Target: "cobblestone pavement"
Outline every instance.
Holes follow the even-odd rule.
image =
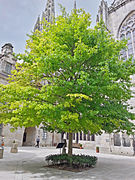
[[[102,154],[96,154],[94,153],[96,152],[85,149],[74,149],[74,153],[77,154],[83,154],[94,155],[98,156],[98,162],[95,168],[89,169],[91,170],[76,173],[74,172],[65,171],[49,168],[43,167],[46,165],[45,160],[45,156],[52,154],[59,153],[59,150],[54,148],[42,148],[26,147],[22,147],[24,148],[19,148],[19,153],[15,154],[10,153],[10,148],[5,148],[4,153],[4,158],[0,160],[0,180],[135,180],[135,157],[120,156],[116,155]]]

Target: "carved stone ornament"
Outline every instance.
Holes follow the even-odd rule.
[[[115,0],[111,5],[109,8],[109,14],[115,11],[126,4],[132,1],[135,1],[135,0]]]
[[[130,13],[126,19],[125,19],[120,28],[118,34],[119,32],[119,37],[122,41],[122,39],[127,39],[127,50],[122,50],[121,55],[121,57],[125,60],[130,57],[133,56],[133,60],[135,57],[135,11],[131,13]]]

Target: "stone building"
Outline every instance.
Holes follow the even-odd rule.
[[[128,50],[126,51],[122,51],[121,53],[121,57],[125,59],[125,60],[131,56],[135,57],[135,0],[112,0],[112,3],[109,7],[107,2],[103,0],[101,0],[99,7],[97,18],[97,22],[98,21],[102,18],[108,30],[114,37],[116,39],[128,38]],[[134,141],[134,137],[132,136],[127,136],[127,134],[105,134],[105,133],[100,136],[96,136],[94,135],[90,136],[90,134],[85,134],[82,132],[80,132],[73,135],[73,140],[75,144],[79,143],[83,144],[83,147],[94,149],[98,146],[100,150],[100,152],[107,153],[125,154],[129,155],[133,155],[134,153],[134,149],[133,144],[135,144]],[[55,15],[54,0],[48,0],[46,9],[41,18],[39,16],[38,18],[35,27],[35,29],[42,30],[42,24],[41,26],[40,21],[41,19],[42,21],[44,17],[47,21],[51,22],[53,18]],[[135,98],[131,98],[130,102],[133,106],[135,103]],[[76,10],[76,1],[74,1],[74,7]],[[135,77],[132,77],[133,82],[134,84],[135,78]],[[68,134],[66,134],[66,137],[68,141]]]
[[[133,56],[134,59],[135,57],[135,0],[113,0],[111,5],[109,7],[106,1],[102,0],[101,1],[98,12],[97,19],[97,23],[102,18],[108,30],[113,36],[115,39],[119,39],[120,40],[127,37],[128,41],[127,46],[128,46],[127,50],[123,50],[121,53],[121,57],[125,60],[131,56]],[[95,137],[91,139],[88,135],[83,134],[83,139],[82,136],[82,132],[81,134],[79,133],[80,138],[79,142],[83,144],[84,147],[93,148],[95,149],[97,145],[98,146],[100,150],[100,152],[109,153],[121,154],[130,155],[134,155],[135,153],[135,143],[134,136],[129,136],[126,134],[121,133],[117,134],[104,134],[100,136],[95,136]],[[132,98],[129,103],[133,106],[135,106],[135,98]],[[135,76],[132,77],[132,82],[135,83]],[[78,134],[77,134],[75,139],[78,139]],[[133,92],[135,89],[133,88],[132,88]],[[135,112],[134,108],[132,111]]]
[[[125,60],[132,55],[135,59],[135,0],[112,0],[112,3],[109,7],[107,1],[101,0],[98,11],[97,20],[98,22],[102,18],[109,32],[111,32],[115,39],[121,39],[124,37],[128,38],[128,47],[127,51],[121,51],[121,55]],[[105,134],[105,133],[100,136],[85,134],[82,131],[73,135],[73,139],[74,143],[81,143],[85,149],[86,148],[95,149],[98,145],[100,152],[107,153],[114,153],[119,154],[134,155],[134,149],[133,145],[135,144],[134,137],[132,136],[128,136],[125,134],[119,133],[121,134]],[[19,129],[14,133],[10,133],[9,127],[3,127],[0,124],[0,135],[4,135],[6,144],[10,146],[13,139],[17,140],[20,146],[23,145],[34,145],[36,136],[40,134],[41,144],[45,146],[48,145],[55,145],[63,139],[63,134],[50,133],[43,130],[39,128],[33,127]],[[5,44],[2,48],[2,52],[0,56],[0,83],[7,84],[7,78],[10,73],[11,69],[14,68],[15,62],[16,62],[12,55],[13,49],[12,44]],[[55,14],[55,9],[54,0],[47,0],[45,11],[42,13],[41,17],[39,16],[34,27],[34,30],[38,29],[38,30],[42,31],[42,26],[41,22],[44,18],[51,23]],[[131,98],[130,102],[133,106],[135,103],[135,98]],[[74,1],[74,8],[76,8],[76,1]],[[132,79],[134,84],[135,78],[133,75]],[[68,134],[65,135],[68,141]]]
[[[48,133],[42,129],[40,128],[35,127],[23,128],[19,128],[14,132],[12,133],[10,130],[11,127],[9,126],[5,126],[2,124],[0,124],[0,140],[3,136],[4,138],[5,147],[6,146],[11,146],[13,141],[15,140],[18,144],[20,146],[34,146],[35,144],[36,137],[39,135],[40,137],[40,141],[41,145],[45,146],[46,145],[50,145],[48,146],[55,145],[57,141],[58,142],[60,141],[57,136],[48,132]],[[11,75],[11,71],[15,69],[16,60],[13,55],[13,48],[12,44],[8,43],[2,47],[0,57],[0,83],[6,85],[8,82],[8,76]]]
[[[34,32],[37,28],[39,31],[42,31],[42,23],[40,23],[44,20],[49,21],[47,22],[52,22],[54,17],[55,17],[55,7],[54,0],[47,0],[46,7],[45,6],[45,11],[42,12],[42,16],[40,16],[42,17],[38,16],[36,23],[34,27]]]
[[[128,41],[127,46],[127,50],[123,50],[121,53],[121,57],[125,60],[131,56],[133,56],[134,59],[135,57],[135,0],[113,0],[111,5],[109,7],[108,4],[103,0],[101,0],[101,4],[100,4],[98,13],[97,17],[97,21],[98,21],[102,18],[108,30],[112,34],[115,39],[121,40],[125,37]],[[105,134],[99,137],[96,137],[96,144],[98,144],[102,152],[103,151],[112,153],[121,154],[134,155],[135,153],[134,145],[135,145],[134,137],[133,136],[129,136],[126,134],[118,133],[120,134],[111,134],[109,135]],[[135,98],[130,99],[130,104],[135,107]],[[132,77],[132,82],[135,83],[135,76]],[[132,88],[133,92],[135,89],[133,88]],[[135,112],[134,108],[132,111]]]
[[[58,144],[56,143],[61,141],[61,136],[54,133],[49,133],[42,129],[42,124],[39,128],[35,127],[23,128],[17,128],[19,129],[12,133],[11,134],[10,128],[12,127],[8,126],[4,126],[3,124],[0,124],[0,140],[3,136],[4,138],[5,146],[11,146],[13,141],[15,140],[18,144],[20,146],[33,146],[35,145],[36,137],[39,136],[40,136],[40,145],[45,146],[49,145],[50,146],[51,146]],[[0,83],[3,84],[7,84],[8,82],[8,77],[11,73],[11,70],[14,70],[15,68],[16,59],[14,58],[13,53],[13,48],[12,44],[8,43],[2,47],[2,48],[0,56]],[[47,0],[47,2],[45,10],[42,14],[42,18],[38,17],[37,21],[34,28],[34,32],[36,29],[41,30],[42,30],[42,24],[39,22],[44,19],[45,19],[49,22],[52,22],[53,18],[55,15],[54,4],[54,0]]]
[[[127,50],[123,50],[121,53],[121,57],[125,60],[131,56],[135,57],[135,0],[112,0],[112,3],[109,7],[107,2],[103,0],[101,0],[97,16],[97,23],[102,18],[106,26],[108,31],[112,34],[114,38],[120,40],[127,37],[128,41],[127,46],[128,46]],[[90,148],[95,150],[98,145],[100,152],[107,153],[121,154],[128,155],[134,155],[135,153],[135,141],[134,136],[129,136],[125,133],[114,134],[106,134],[104,133],[100,136],[90,136],[88,133],[87,135],[82,132],[74,135],[74,142],[82,143],[84,147]],[[134,108],[135,104],[135,98],[132,98],[129,102]],[[135,83],[135,76],[132,77],[132,82]],[[131,111],[135,112],[135,108]],[[133,88],[132,88],[133,92],[135,89]]]
[[[1,50],[0,59],[0,83],[2,84],[6,84],[8,83],[7,79],[10,74],[11,74],[11,70],[14,70],[15,68],[16,60],[13,56],[13,48],[12,44],[8,43],[4,45]],[[5,145],[11,145],[11,144],[14,139],[18,139],[18,143],[20,144],[19,139],[23,138],[22,137],[22,130],[18,129],[18,131],[14,133],[11,133],[10,130],[9,126],[3,126],[1,123],[0,125],[0,136],[4,136]]]

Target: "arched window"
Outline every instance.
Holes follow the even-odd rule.
[[[119,36],[120,40],[125,39],[127,39],[128,43],[127,41],[127,47],[128,47],[127,49],[123,49],[121,52],[121,57],[123,60],[127,60],[126,59],[131,57],[132,55],[134,59],[135,57],[135,12],[133,12],[128,16],[127,17],[122,24],[119,31]]]

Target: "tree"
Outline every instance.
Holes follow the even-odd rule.
[[[48,131],[67,132],[69,133],[69,146],[68,153],[72,155],[72,133],[83,131],[83,132],[87,133],[89,130],[91,134],[100,134],[104,131],[108,133],[123,131],[131,134],[135,128],[133,123],[134,115],[129,110],[130,106],[127,101],[132,97],[131,85],[132,86],[130,76],[135,73],[135,69],[131,59],[124,61],[120,58],[120,52],[125,46],[126,42],[115,41],[107,31],[102,21],[93,28],[90,28],[91,21],[89,14],[82,10],[75,10],[69,15],[64,12],[64,13],[56,19],[54,23],[50,24],[45,21],[42,32],[37,31],[30,35],[27,44],[28,51],[23,54],[18,55],[18,59],[23,59],[23,64],[18,63],[15,70],[10,77],[8,85],[1,85],[0,98],[0,121],[6,124],[10,124],[15,128],[25,126],[25,127],[38,126],[42,123]]]

